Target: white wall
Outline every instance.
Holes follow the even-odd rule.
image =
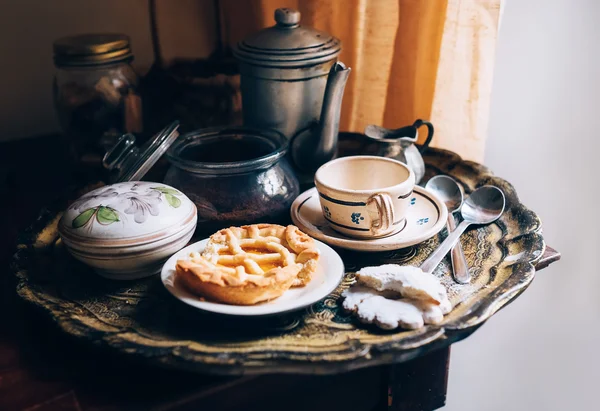
[[[600,380],[600,274],[597,261],[600,251],[598,237],[598,179],[600,164],[600,24],[600,0],[508,0],[502,22],[498,45],[489,134],[485,161],[496,173],[514,184],[523,202],[540,214],[544,224],[544,238],[562,253],[562,260],[539,274],[526,292],[466,340],[453,346],[446,410],[475,411],[571,411],[598,410],[598,384]]]

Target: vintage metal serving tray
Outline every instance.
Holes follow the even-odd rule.
[[[525,289],[534,278],[534,263],[541,258],[545,248],[540,221],[536,214],[520,203],[514,189],[508,182],[493,176],[486,167],[467,161],[448,151],[431,149],[426,157],[427,171],[422,184],[435,174],[444,173],[456,178],[468,193],[481,184],[498,185],[506,194],[507,210],[496,224],[472,230],[463,236],[463,247],[474,279],[471,285],[458,285],[451,280],[449,260],[439,266],[436,274],[441,274],[455,309],[446,317],[443,324],[412,331],[385,331],[359,324],[340,309],[340,293],[354,281],[353,271],[365,265],[410,261],[416,265],[424,260],[445,235],[445,229],[437,236],[415,247],[397,251],[378,253],[341,252],[348,272],[341,285],[324,300],[301,312],[282,317],[253,320],[203,314],[179,302],[164,289],[158,276],[139,281],[119,282],[103,279],[69,256],[58,239],[57,224],[66,202],[45,209],[29,231],[22,236],[13,264],[18,280],[18,294],[26,300],[42,308],[65,332],[126,354],[165,365],[197,371],[231,375],[269,373],[335,373],[378,364],[405,361],[464,338]],[[352,141],[346,141],[345,148],[352,151]]]

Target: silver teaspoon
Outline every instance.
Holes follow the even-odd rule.
[[[505,206],[505,198],[503,192],[498,188],[494,186],[482,186],[471,193],[464,203],[461,209],[461,213],[463,220],[456,228],[421,265],[421,269],[427,273],[432,273],[452,247],[456,244],[462,234],[470,224],[490,224],[499,218],[503,213]]]
[[[463,203],[463,194],[458,184],[453,178],[444,175],[440,175],[432,178],[428,181],[425,188],[435,194],[438,198],[444,202],[448,210],[448,220],[447,222],[449,234],[456,229],[456,221],[453,213],[459,211]],[[453,276],[456,282],[462,284],[469,284],[471,277],[466,260],[460,241],[451,249],[451,259],[453,270],[452,269]]]

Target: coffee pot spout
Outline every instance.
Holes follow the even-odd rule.
[[[345,86],[351,69],[340,62],[336,62],[332,67],[329,73],[325,91],[319,123],[303,131],[293,138],[291,145],[292,156],[295,164],[299,169],[306,171],[316,171],[320,166],[333,158],[335,154],[338,138],[341,108]]]

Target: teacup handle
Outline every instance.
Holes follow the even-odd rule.
[[[425,152],[429,145],[433,137],[434,133],[434,129],[433,125],[429,121],[418,119],[413,123],[413,127],[417,129],[424,125],[427,127],[428,132],[426,140],[423,145],[420,146],[419,150],[422,155]]]
[[[391,196],[385,193],[378,193],[371,196],[367,201],[367,205],[374,204],[377,210],[378,218],[371,221],[371,230],[376,234],[387,231],[392,225],[394,221],[394,213],[393,204]]]

